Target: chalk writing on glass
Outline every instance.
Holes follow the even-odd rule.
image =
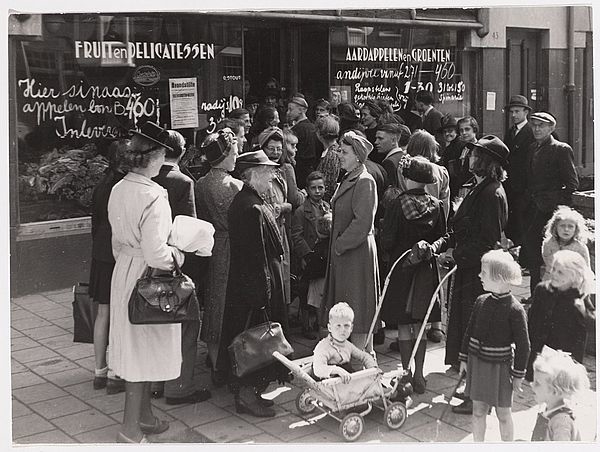
[[[209,125],[206,132],[210,134],[215,131],[218,123],[227,116],[228,113],[243,106],[243,101],[238,96],[230,95],[230,96],[215,100],[206,102],[204,100],[200,105],[200,111],[210,114],[208,119]]]

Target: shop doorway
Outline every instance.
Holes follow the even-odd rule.
[[[534,111],[544,108],[546,103],[545,98],[545,86],[541,83],[540,58],[540,41],[541,37],[539,32],[528,30],[507,28],[507,54],[506,77],[506,101],[508,102],[511,95],[520,94],[527,97],[530,105]]]
[[[319,97],[327,98],[329,90],[329,27],[325,25],[287,24],[283,25],[279,24],[263,24],[248,26],[244,28],[244,69],[245,77],[250,83],[248,94],[257,97],[262,104],[268,91],[272,92],[273,87],[278,90],[282,105],[293,93],[302,92],[311,106]]]

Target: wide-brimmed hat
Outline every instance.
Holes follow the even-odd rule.
[[[244,169],[252,167],[263,166],[274,166],[278,168],[279,164],[270,160],[266,154],[261,150],[249,152],[239,155],[237,159],[235,164],[237,169]]]
[[[535,112],[530,116],[530,120],[537,120],[542,122],[549,123],[555,126],[556,126],[556,118],[551,114],[547,112]]]
[[[261,132],[258,137],[258,143],[261,149],[273,136],[279,137],[283,141],[283,131],[278,127],[273,126],[269,127]]]
[[[510,99],[508,104],[503,108],[508,109],[511,107],[522,107],[531,110],[531,108],[528,103],[528,99],[524,96],[520,95],[513,95]]]
[[[227,127],[216,132],[219,136],[214,139],[213,136],[209,137],[209,142],[201,147],[209,163],[213,166],[218,164],[224,160],[229,154],[231,150],[231,147],[235,141],[235,135],[230,128]]]
[[[450,128],[458,129],[457,128],[457,121],[455,117],[449,114],[445,114],[441,119],[441,125],[439,129],[437,131],[438,133],[442,133],[445,129]]]
[[[507,146],[497,137],[493,135],[486,135],[478,140],[476,143],[468,143],[466,146],[470,149],[477,148],[497,161],[505,168],[508,166],[508,157],[510,152]]]
[[[151,141],[163,147],[168,151],[173,152],[173,148],[165,144],[168,137],[168,131],[157,124],[153,122],[148,121],[141,126],[140,130],[131,129],[129,132],[134,135],[139,135],[150,141]],[[155,150],[151,148],[141,153],[146,153]]]

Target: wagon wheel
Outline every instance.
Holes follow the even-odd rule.
[[[407,418],[407,408],[403,403],[399,402],[395,402],[387,406],[385,410],[384,415],[384,420],[387,426],[391,429],[397,429],[401,427],[405,422]]]
[[[355,441],[361,434],[364,428],[364,423],[363,419],[359,414],[355,413],[350,413],[343,418],[341,422],[339,427],[340,433],[346,441]]]
[[[297,395],[296,400],[296,407],[299,412],[303,414],[309,414],[313,412],[316,408],[312,402],[314,399],[310,394],[310,389],[305,388]]]

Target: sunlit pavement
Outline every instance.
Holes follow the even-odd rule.
[[[95,391],[92,386],[94,363],[92,344],[77,344],[72,341],[73,324],[71,305],[73,298],[72,290],[60,290],[11,299],[12,401],[12,437],[15,444],[113,443],[123,416],[124,394],[107,395],[104,390]],[[265,419],[236,414],[232,398],[225,387],[215,388],[211,386],[209,372],[204,365],[206,349],[203,343],[198,342],[197,377],[212,393],[211,400],[193,405],[168,406],[163,399],[153,401],[156,415],[170,421],[171,427],[164,434],[148,436],[150,442],[197,443],[207,442],[232,443],[323,443],[342,442],[337,421],[324,415],[303,416],[296,410],[295,399],[300,389],[295,381],[285,386],[271,384],[264,396],[275,401],[276,417]],[[444,352],[443,344],[429,343],[425,366],[427,385],[426,394],[414,396],[404,425],[396,431],[385,426],[382,412],[375,409],[365,417],[365,428],[357,442],[471,442],[471,416],[453,414],[449,408],[439,421],[446,405],[444,394],[451,394],[459,377],[443,364]],[[515,440],[529,441],[539,408],[535,404],[532,389],[525,384],[523,392],[516,395],[513,404],[515,431]],[[596,395],[594,391],[580,406],[578,415],[585,439],[594,440],[596,420]],[[400,354],[389,351],[388,346],[397,334],[396,330],[387,329],[385,343],[376,347],[379,365],[385,371],[397,369]],[[296,327],[290,336],[297,357],[309,355],[317,341],[304,340]],[[487,441],[500,441],[497,418],[492,414],[488,419]],[[585,361],[595,390],[595,357],[587,356]],[[514,293],[519,299],[528,293],[528,280]],[[452,406],[461,402],[457,399],[451,399]]]

